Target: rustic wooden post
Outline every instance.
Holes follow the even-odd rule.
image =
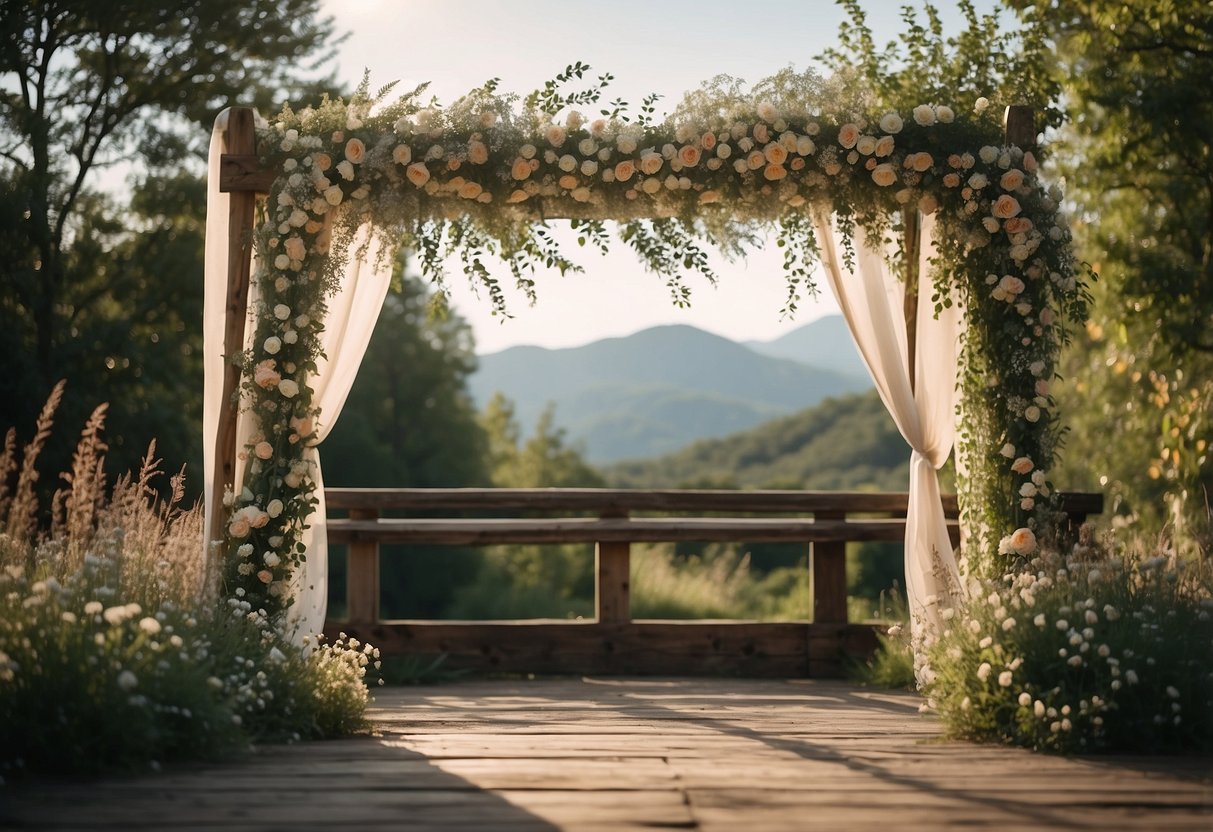
[[[257,193],[249,190],[231,192],[229,214],[228,276],[226,296],[224,350],[225,364],[221,399],[224,408],[219,418],[215,441],[215,476],[212,489],[212,514],[210,528],[206,530],[210,541],[222,540],[226,514],[223,503],[223,494],[226,486],[237,487],[235,482],[237,399],[241,369],[232,359],[243,351],[244,345],[252,251],[252,234]],[[248,108],[232,108],[229,113],[226,141],[229,154],[254,155],[256,151],[254,112]],[[207,565],[212,575],[218,576],[217,562]]]
[[[847,622],[846,573],[846,540],[832,540],[828,541],[815,541],[811,543],[811,560],[813,591],[813,623],[839,624]],[[846,520],[845,512],[823,512],[815,512],[815,520]]]
[[[348,547],[347,574],[347,618],[350,623],[365,626],[373,625],[379,618],[380,578],[379,544],[375,541],[350,543]],[[377,520],[380,512],[374,508],[350,509],[349,515],[351,520]]]
[[[1016,146],[1026,151],[1033,149],[1036,145],[1036,131],[1033,107],[1026,105],[1009,105],[1004,112],[1004,129],[1005,143],[1009,146]]]
[[[598,542],[595,546],[596,594],[595,603],[597,622],[614,624],[630,622],[630,542]],[[626,512],[604,512],[601,518],[626,517]]]

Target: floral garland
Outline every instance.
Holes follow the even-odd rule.
[[[1059,192],[1040,183],[1034,154],[1002,145],[1002,131],[987,100],[979,98],[964,116],[947,105],[923,104],[908,112],[821,114],[809,103],[824,96],[808,87],[771,100],[741,100],[684,108],[663,125],[651,123],[652,98],[633,120],[617,106],[590,120],[569,106],[596,101],[597,95],[557,96],[552,85],[522,106],[490,83],[445,109],[419,106],[416,92],[383,109],[362,89],[349,103],[331,99],[297,113],[287,109],[258,137],[263,163],[279,172],[258,230],[256,336],[244,364],[244,391],[259,428],[243,452],[249,461],[245,483],[231,498],[225,574],[229,589],[278,612],[289,604],[287,580],[306,554],[299,539],[315,503],[311,473],[303,455],[319,417],[306,378],[315,370],[326,303],[357,227],[368,220],[395,245],[401,241],[415,250],[423,272],[441,283],[443,256],[458,253],[470,278],[481,281],[497,308],[504,309],[504,294],[483,263],[493,255],[505,262],[525,292],[534,293],[530,275],[539,265],[576,268],[556,247],[544,217],[569,217],[585,242],[605,249],[610,238],[605,220],[619,221],[618,234],[652,269],[668,278],[676,302],[685,302],[684,270],[712,276],[701,242],[735,254],[764,227],[777,226],[785,255],[790,310],[801,293],[814,290],[809,271],[817,253],[809,211],[834,211],[844,231],[858,223],[872,232],[898,231],[903,211],[940,212],[936,269],[970,318],[963,346],[963,415],[958,450],[966,460],[961,488],[971,570],[992,572],[1000,538],[1002,555],[1029,554],[1052,513],[1049,469],[1060,432],[1050,386],[1065,321],[1084,318],[1084,292],[1069,250],[1070,232],[1058,210]]]

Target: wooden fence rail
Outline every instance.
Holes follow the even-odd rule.
[[[748,675],[826,676],[839,674],[847,654],[866,653],[875,647],[874,625],[847,621],[845,549],[849,541],[903,541],[908,497],[905,493],[766,491],[570,489],[377,489],[327,488],[327,508],[349,516],[328,518],[329,542],[348,545],[348,620],[326,622],[329,635],[342,631],[377,644],[387,654],[446,654],[451,666],[511,672],[586,673],[744,673]],[[491,622],[383,621],[379,618],[379,548],[381,544],[491,545],[521,543],[596,543],[595,619],[591,621],[525,621]],[[630,544],[636,542],[771,542],[809,542],[814,615],[812,622],[633,621],[630,612]],[[1103,510],[1101,494],[1062,494],[1062,505],[1074,525]],[[959,538],[956,497],[943,498],[954,544]],[[488,517],[433,517],[451,511],[480,513]],[[386,512],[431,516],[383,517]],[[669,512],[693,513],[698,516],[667,516]],[[750,518],[739,514],[783,515]],[[559,516],[574,512],[591,516]]]

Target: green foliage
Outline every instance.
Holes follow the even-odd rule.
[[[1066,125],[1055,139],[1057,171],[1066,177],[1080,221],[1075,232],[1081,256],[1100,272],[1089,328],[1070,351],[1064,371],[1075,383],[1063,396],[1074,429],[1063,461],[1066,478],[1107,490],[1117,514],[1156,532],[1167,523],[1180,547],[1192,547],[1193,533],[1213,491],[1209,446],[1213,439],[1213,159],[1208,152],[1208,137],[1213,134],[1213,90],[1207,81],[1213,65],[1213,10],[1201,0],[1131,0],[1123,2],[1008,0],[1033,36],[1047,41],[1055,58],[1048,64],[1064,91]],[[1105,438],[1116,435],[1117,443],[1109,448]]]
[[[680,452],[652,460],[622,463],[604,469],[608,480],[616,486],[634,488],[673,487],[695,482],[710,487],[775,487],[814,490],[904,490],[908,477],[909,449],[874,391],[863,394],[827,399],[824,403],[795,415],[773,420],[753,429],[724,438],[700,441]]]
[[[63,413],[74,422],[85,420],[89,401],[124,401],[111,417],[110,454],[119,469],[138,465],[141,437],[157,435],[174,465],[202,458],[196,430],[200,401],[201,230],[204,205],[197,153],[217,110],[235,100],[267,108],[316,87],[300,81],[315,68],[333,34],[331,21],[318,18],[320,0],[254,0],[247,2],[200,0],[64,0],[3,0],[0,5],[0,257],[5,263],[5,290],[0,295],[0,354],[23,357],[9,362],[0,380],[0,424],[25,424],[33,420],[42,396],[60,377],[72,380],[73,397],[63,403]],[[127,206],[97,191],[97,176],[110,165],[137,159],[136,197]],[[67,465],[71,445],[54,443],[46,452],[56,470]]]
[[[1025,746],[1039,750],[1147,752],[1206,751],[1213,747],[1213,678],[1208,661],[1213,635],[1213,581],[1207,561],[1177,561],[1165,554],[1146,559],[1119,552],[1111,555],[1084,545],[1068,558],[1046,553],[1027,563],[1021,572],[973,588],[968,606],[954,611],[947,629],[929,651],[925,690],[951,736]]]

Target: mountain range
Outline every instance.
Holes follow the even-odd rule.
[[[524,431],[530,428],[549,405],[555,408],[555,420],[584,451],[589,462],[602,464],[670,453],[701,439],[735,433],[818,404],[827,398],[871,389],[871,382],[840,316],[830,316],[805,325],[775,340],[741,343],[686,325],[658,326],[624,337],[603,339],[580,347],[560,349],[520,346],[479,357],[479,370],[469,378],[469,389],[480,408],[498,391],[512,400]]]

